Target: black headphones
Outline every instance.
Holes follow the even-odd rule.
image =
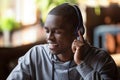
[[[71,5],[75,10],[78,17],[78,24],[76,28],[75,35],[78,36],[78,31],[79,29],[82,35],[86,32],[85,31],[83,24],[83,21],[80,9],[79,8],[77,5]]]

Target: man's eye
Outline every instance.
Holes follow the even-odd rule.
[[[63,32],[60,30],[55,30],[55,33],[60,34]]]
[[[45,32],[48,33],[49,33],[49,30],[45,29]]]

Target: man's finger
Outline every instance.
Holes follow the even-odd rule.
[[[80,41],[85,42],[85,41],[82,34],[81,34],[80,30],[78,30],[78,34],[80,39]]]

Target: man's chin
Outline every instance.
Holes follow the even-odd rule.
[[[52,54],[56,55],[60,54],[60,52],[51,50],[50,51]]]
[[[57,52],[55,51],[51,50],[49,51],[53,54],[57,54]]]

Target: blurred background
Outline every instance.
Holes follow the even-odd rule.
[[[60,4],[65,2],[69,2],[73,4],[77,4],[81,10],[84,22],[84,25],[86,29],[84,36],[90,43],[91,45],[102,48],[109,52],[109,54],[113,57],[119,69],[120,65],[120,0],[0,0],[0,78],[1,80],[5,80],[13,68],[16,66],[18,58],[26,53],[26,51],[30,49],[33,46],[39,44],[44,44],[46,36],[43,28],[44,22],[46,18],[47,13],[54,7]]]

